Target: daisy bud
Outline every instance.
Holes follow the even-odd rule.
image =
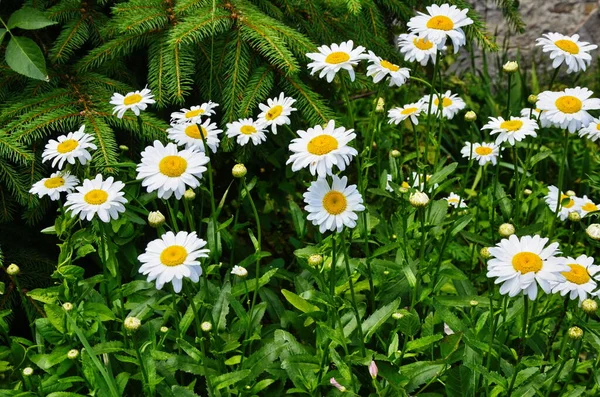
[[[231,274],[235,275],[241,278],[245,278],[248,274],[248,272],[246,268],[239,266],[236,265],[232,268],[231,273]]]
[[[528,196],[532,194],[532,190],[528,189],[524,189],[523,191],[524,195]]]
[[[469,302],[471,306],[476,306],[480,303],[476,300],[472,300]]]
[[[71,360],[76,360],[79,355],[79,351],[76,349],[71,349],[67,354],[67,358]]]
[[[473,111],[470,111],[466,112],[464,117],[465,121],[469,122],[473,122],[477,120],[477,116],[475,112]]]
[[[499,228],[499,234],[503,237],[509,237],[509,236],[514,234],[515,232],[515,230],[514,225],[513,225],[509,223],[503,223]]]
[[[581,305],[583,311],[588,314],[592,314],[596,312],[598,308],[598,305],[596,301],[592,299],[588,298],[583,301]]]
[[[395,234],[394,233],[391,237],[391,239],[395,241],[396,239],[397,241],[397,235]]]
[[[387,270],[386,270],[382,273],[386,276],[388,276],[390,272]]]
[[[190,201],[195,199],[196,195],[196,193],[190,188],[185,191],[183,196],[185,200],[186,200]]]
[[[211,331],[213,326],[212,325],[210,322],[206,321],[202,323],[201,324],[201,330],[204,332],[209,332]]]
[[[423,192],[417,192],[419,191],[412,193],[409,198],[409,201],[411,205],[418,208],[420,207],[424,207],[428,204],[429,200],[429,198],[427,194]]]
[[[403,314],[399,312],[396,312],[392,314],[392,318],[397,319],[395,320],[399,320],[405,316]]]
[[[342,393],[346,391],[346,388],[336,381],[336,379],[332,377],[331,379],[330,377],[330,384],[338,389]]]
[[[535,105],[537,103],[538,99],[537,95],[532,94],[528,96],[528,100],[529,104]]]
[[[124,322],[124,326],[126,330],[134,332],[138,330],[139,329],[141,325],[141,321],[139,318],[135,317],[127,317]]]
[[[372,378],[373,379],[375,379],[377,377],[378,373],[378,368],[374,360],[372,360],[369,366],[369,372]]]
[[[121,151],[128,151],[129,149],[129,147],[125,145],[120,145],[119,148]]]
[[[581,220],[581,216],[579,212],[575,211],[568,213],[568,219],[572,221],[576,222]]]
[[[489,251],[489,247],[484,247],[480,250],[480,254],[484,259],[488,259],[492,256],[491,255]]]
[[[323,262],[323,257],[319,254],[312,254],[308,259],[308,265],[312,267],[316,267],[320,266]]]
[[[73,304],[69,302],[64,302],[62,306],[64,310],[68,312],[72,310],[73,308]]]
[[[595,240],[600,240],[600,224],[592,224],[588,226],[586,230],[586,234],[591,238]]]
[[[572,197],[576,196],[576,194],[573,190],[569,190],[565,192],[566,195],[570,197]]]
[[[25,377],[31,376],[34,372],[33,368],[31,367],[25,367],[22,372],[23,376],[27,376]]]
[[[400,151],[399,151],[395,149],[393,149],[390,153],[390,154],[393,158],[397,158],[401,156],[401,155]]]
[[[169,330],[169,328],[165,326],[163,326],[160,328],[160,332],[163,333],[167,333]]]
[[[11,276],[15,276],[19,274],[20,273],[20,269],[17,265],[13,263],[14,264],[10,264],[6,269],[7,274]]]
[[[573,340],[577,340],[582,338],[583,336],[583,330],[580,328],[576,326],[572,326],[574,327],[569,328],[568,333],[569,338]]]
[[[514,73],[518,71],[519,67],[518,63],[514,61],[509,61],[503,65],[503,68],[504,72],[509,73]]]
[[[160,226],[165,223],[166,219],[164,215],[159,211],[150,211],[148,215],[148,223],[151,227],[156,228]]]
[[[241,178],[245,176],[247,174],[247,170],[244,164],[236,164],[232,169],[232,173],[233,177],[237,178]]]
[[[385,102],[384,98],[380,97],[379,97],[377,101],[375,112],[380,113],[384,112],[385,108]]]

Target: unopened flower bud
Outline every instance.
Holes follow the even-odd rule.
[[[579,212],[575,211],[568,213],[568,219],[571,221],[577,222],[581,220],[581,216]]]
[[[31,367],[25,367],[22,371],[23,376],[27,376],[25,377],[31,376],[34,372],[33,368]]]
[[[164,215],[159,211],[150,211],[148,215],[148,223],[151,227],[156,228],[160,226],[165,223],[166,219]]]
[[[470,300],[469,303],[472,306],[476,306],[480,303],[476,300]]]
[[[14,264],[10,264],[6,269],[7,274],[11,276],[15,276],[19,274],[20,273],[20,269],[19,266],[13,263]]]
[[[469,122],[473,122],[477,120],[477,114],[473,111],[469,111],[467,112],[466,112],[464,117],[465,121]]]
[[[373,379],[377,378],[378,372],[378,368],[374,360],[372,360],[369,366],[369,372],[372,378]]]
[[[385,101],[383,97],[379,97],[377,100],[376,109],[374,110],[378,113],[380,113],[384,112],[385,105]]]
[[[71,349],[67,354],[67,358],[71,360],[76,360],[79,355],[79,351],[76,349]]]
[[[320,266],[323,262],[323,258],[322,255],[318,254],[312,254],[314,255],[310,255],[308,259],[308,265],[312,267],[316,267]]]
[[[169,328],[165,326],[163,326],[160,328],[160,332],[163,333],[167,333],[169,330]]]
[[[573,340],[577,340],[582,338],[583,336],[583,330],[580,328],[576,326],[572,326],[574,327],[569,328],[568,333],[569,338]]]
[[[248,272],[246,268],[239,266],[236,265],[232,268],[231,273],[231,274],[235,275],[241,278],[243,278],[247,276],[248,274]]]
[[[515,232],[515,226],[509,223],[505,223],[499,226],[499,234],[503,237],[508,237],[514,234]]]
[[[195,199],[196,195],[196,193],[190,188],[185,191],[183,196],[185,200],[186,200],[190,201]]]
[[[330,377],[330,384],[338,389],[342,393],[346,391],[346,388],[340,384],[340,383],[336,381],[336,379],[332,377],[331,379]]]
[[[391,157],[396,158],[400,157],[401,156],[401,152],[399,150],[395,149],[392,149],[390,153]]]
[[[537,95],[531,94],[530,96],[529,94],[527,101],[528,99],[529,104],[535,105],[537,103],[538,99]]]
[[[428,195],[426,193],[417,191],[412,193],[409,198],[409,201],[411,205],[418,208],[427,206],[429,199]]]
[[[592,299],[589,298],[584,300],[581,304],[582,309],[585,313],[590,314],[592,314],[596,312],[598,308],[598,305],[596,301]]]
[[[119,148],[121,151],[128,151],[129,149],[129,147],[125,145],[120,145]]]
[[[395,312],[392,314],[392,318],[396,319],[394,320],[399,320],[405,316],[401,313],[399,312]]]
[[[135,317],[127,317],[124,322],[124,326],[126,330],[134,332],[138,330],[139,329],[141,325],[141,321],[139,318]]]
[[[237,178],[241,178],[245,176],[247,173],[247,169],[244,164],[236,164],[232,169],[232,173],[233,177]]]
[[[509,61],[503,65],[503,68],[504,72],[509,73],[514,73],[518,71],[519,67],[518,63],[515,61]]]
[[[387,270],[386,270],[382,273],[386,276],[387,276],[391,273]]]
[[[397,235],[395,234],[394,233],[391,237],[392,240],[397,240]]]
[[[523,190],[524,195],[528,196],[532,194],[532,190],[526,188],[526,189]]]
[[[209,332],[211,331],[213,326],[212,325],[210,322],[206,321],[202,323],[201,323],[200,327],[203,332]]]
[[[591,238],[595,240],[600,240],[600,224],[592,224],[588,226],[586,230],[586,234]]]
[[[573,197],[577,195],[576,194],[573,190],[569,190],[564,193],[569,197]]]
[[[488,259],[492,256],[491,255],[489,251],[489,247],[484,247],[480,249],[480,254],[484,259]]]
[[[64,302],[62,306],[64,310],[68,312],[72,310],[73,308],[73,304],[69,302]]]

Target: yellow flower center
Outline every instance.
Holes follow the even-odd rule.
[[[399,66],[392,63],[386,60],[382,60],[380,63],[381,66],[393,72],[395,72],[399,70],[400,68]]]
[[[254,126],[250,125],[245,125],[240,128],[240,132],[245,135],[251,135],[257,132],[256,128]]]
[[[459,201],[459,199],[455,198],[449,198],[446,200],[450,203],[458,203]]]
[[[578,54],[580,51],[579,46],[574,42],[570,40],[563,39],[561,40],[557,40],[554,44],[559,48],[562,50],[571,54]]]
[[[124,98],[124,105],[133,105],[138,103],[142,101],[143,97],[139,94],[133,94]]]
[[[199,115],[204,114],[204,110],[202,109],[198,109],[194,110],[191,110],[185,113],[185,118],[193,118],[198,116]]]
[[[106,191],[99,189],[94,189],[89,191],[89,192],[85,194],[84,199],[85,202],[91,205],[100,205],[106,202],[108,198],[108,194]]]
[[[561,194],[561,202],[565,199],[569,199],[569,202],[566,204],[562,205],[563,208],[569,208],[573,207],[575,203],[573,199],[570,199],[570,197],[564,194]]]
[[[348,53],[340,51],[336,51],[338,52],[334,52],[330,53],[325,59],[325,62],[331,64],[339,64],[347,61],[350,60],[350,56]]]
[[[452,100],[446,97],[443,97],[442,103],[442,107],[446,108],[447,107],[451,106],[453,102],[452,101]],[[439,107],[439,98],[435,98],[434,101],[434,105],[437,107]]]
[[[561,97],[556,100],[555,105],[562,113],[571,114],[579,112],[582,109],[583,105],[582,101],[576,97],[567,95]]]
[[[593,203],[589,202],[582,206],[582,209],[587,212],[591,212],[596,211],[598,210],[598,206]]]
[[[159,165],[159,169],[161,173],[169,177],[178,177],[182,175],[186,171],[187,167],[187,161],[183,158],[179,156],[175,155],[169,155],[171,156],[166,156],[160,161]]]
[[[600,131],[600,124],[599,122],[596,126],[596,130]]]
[[[44,182],[44,186],[49,189],[55,189],[64,185],[65,183],[64,179],[62,177],[58,176],[59,177],[54,177],[46,179]]]
[[[404,188],[408,188],[406,189],[410,188],[410,185],[407,183],[409,182],[403,181],[401,185]]]
[[[334,215],[338,215],[345,211],[347,207],[347,201],[345,196],[341,192],[332,190],[325,194],[322,201],[323,206],[328,213]]]
[[[578,264],[569,264],[568,266],[572,269],[568,272],[562,272],[561,274],[569,281],[576,284],[581,285],[587,283],[591,278],[588,273],[586,268]]]
[[[64,153],[68,153],[74,150],[79,146],[79,142],[77,140],[71,139],[67,139],[58,144],[57,149],[58,152],[64,154]]]
[[[283,108],[281,105],[277,105],[273,107],[266,113],[265,118],[270,121],[275,119],[280,116],[283,110]]]
[[[428,50],[432,48],[433,47],[433,43],[429,41],[427,41],[423,38],[416,38],[413,40],[414,46],[421,50]]]
[[[172,245],[163,250],[160,256],[161,263],[166,266],[177,266],[182,264],[185,262],[188,253],[184,247],[179,245]]]
[[[427,23],[427,28],[431,29],[435,29],[439,30],[448,31],[452,30],[454,27],[454,23],[449,17],[441,15],[437,16],[435,16],[430,19]]]
[[[404,109],[401,112],[402,115],[409,115],[414,113],[419,109],[416,107],[412,107]]]
[[[338,148],[338,143],[337,139],[330,135],[323,134],[313,138],[308,142],[307,148],[308,152],[315,155],[325,155]]]
[[[506,130],[510,132],[514,132],[520,129],[524,125],[523,121],[519,120],[508,120],[506,121],[505,121],[500,124],[500,128]]]
[[[201,131],[200,129],[196,124],[192,124],[185,128],[185,134],[189,137],[195,139],[199,139],[206,138],[207,134],[206,128],[202,127],[201,126]]]
[[[512,262],[513,267],[516,271],[520,271],[523,275],[530,272],[537,272],[542,269],[543,262],[540,256],[534,253],[530,252],[520,252],[513,257]]]
[[[479,154],[477,155],[485,156],[491,154],[493,151],[493,149],[488,147],[482,146],[475,148],[475,153]]]

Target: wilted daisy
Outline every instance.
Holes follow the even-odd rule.
[[[479,143],[475,143],[465,142],[465,146],[461,149],[461,153],[464,158],[473,159],[477,161],[481,167],[490,161],[495,166],[498,158],[500,149],[498,145],[494,143],[489,143],[485,142]]]
[[[248,274],[248,272],[246,268],[236,265],[234,265],[231,271],[231,274],[235,275],[242,278],[246,277]]]
[[[122,190],[125,186],[123,182],[118,181],[114,181],[113,177],[108,177],[105,181],[100,173],[92,180],[85,179],[81,186],[76,187],[76,192],[69,193],[64,207],[71,212],[72,217],[79,215],[80,219],[86,219],[89,221],[96,215],[105,223],[110,222],[111,219],[117,219],[120,213],[125,212],[124,204],[128,202],[124,197],[124,193]]]
[[[432,42],[440,49],[445,45],[448,38],[452,41],[455,53],[457,53],[460,46],[466,44],[466,37],[462,27],[473,24],[473,20],[467,16],[468,9],[459,10],[456,6],[447,4],[426,6],[427,13],[418,12],[416,16],[411,18],[407,25],[412,33],[416,34],[420,37]]]
[[[414,125],[418,125],[418,117],[423,110],[422,102],[413,103],[407,104],[402,107],[397,107],[393,108],[388,111],[389,124],[393,124],[397,125],[401,122],[409,118]]]
[[[194,123],[187,123],[175,124],[167,129],[168,137],[180,146],[184,144],[186,148],[196,148],[204,153],[205,149],[205,143],[215,154],[220,143],[220,139],[219,136],[223,131],[217,127],[217,123],[211,123],[211,119],[206,119],[201,125]]]
[[[442,113],[441,113],[444,118],[451,119],[461,110],[465,108],[466,106],[465,102],[456,94],[452,94],[450,90],[447,90],[442,96]],[[440,99],[437,95],[433,97],[433,103],[431,109],[431,114],[434,114],[438,117],[440,117],[439,106],[440,108]],[[426,113],[429,109],[429,103],[430,95],[425,95],[421,100],[423,104],[423,108]]]
[[[577,72],[580,70],[586,71],[586,67],[590,65],[592,58],[589,52],[598,46],[584,41],[579,41],[579,35],[577,34],[570,36],[563,35],[559,33],[548,33],[543,35],[544,37],[537,39],[537,46],[542,46],[543,52],[550,52],[550,57],[553,61],[552,68],[558,68],[564,62],[568,67],[567,73]]]
[[[335,128],[335,120],[330,120],[325,128],[318,125],[305,131],[301,130],[297,131],[299,138],[292,139],[288,149],[293,152],[286,164],[292,163],[292,170],[296,172],[303,168],[308,167],[312,175],[318,174],[319,178],[328,175],[332,175],[332,171],[334,164],[342,172],[358,152],[347,144],[356,137],[353,129],[346,130],[344,127]]]
[[[592,277],[600,271],[600,266],[594,265],[594,259],[585,255],[581,255],[575,259],[571,257],[559,258],[562,264],[567,266],[569,270],[561,273],[564,279],[555,283],[552,289],[552,293],[560,293],[562,297],[568,294],[571,300],[579,298],[580,304],[590,295],[598,295],[598,291],[595,292],[597,285]]]
[[[593,121],[593,117],[587,111],[600,109],[600,99],[592,98],[593,92],[585,88],[577,87],[575,88],[568,88],[563,91],[558,92],[546,91],[539,94],[536,108],[546,112],[546,118],[554,125],[563,129],[567,129],[572,133],[581,128],[586,127]]]
[[[503,295],[507,294],[512,298],[521,292],[531,300],[535,300],[538,292],[537,283],[547,295],[556,281],[564,280],[561,273],[570,269],[561,263],[560,259],[555,256],[559,253],[558,248],[558,243],[553,243],[546,247],[549,239],[538,236],[524,236],[520,238],[512,234],[508,239],[503,239],[494,247],[489,247],[489,252],[492,257],[487,264],[487,277],[496,277],[495,284],[502,284],[499,291]]]
[[[448,202],[448,204],[451,206],[455,208],[466,208],[467,206],[464,200],[459,196],[453,192],[451,192],[448,197],[443,198]]]
[[[434,63],[436,62],[437,46],[432,42],[411,33],[406,34],[400,34],[398,38],[398,46],[401,52],[404,56],[405,61],[410,62],[417,62],[424,66],[426,66],[430,59]],[[441,50],[445,50],[445,46],[444,48]]]
[[[600,138],[600,119],[596,118],[594,118],[587,127],[582,128],[578,133],[580,137],[585,137],[590,140],[594,142]]]
[[[351,185],[347,186],[347,177],[340,178],[336,175],[332,175],[332,185],[330,186],[326,178],[320,178],[313,182],[303,196],[306,204],[305,210],[309,212],[307,219],[319,227],[320,232],[323,233],[327,230],[341,232],[344,226],[351,228],[355,228],[358,217],[356,213],[364,210],[362,195],[358,191],[356,185]]]
[[[318,53],[307,53],[306,56],[314,61],[307,65],[311,70],[311,76],[320,70],[319,78],[326,77],[327,81],[331,82],[337,73],[343,69],[348,71],[351,81],[354,81],[355,75],[353,67],[358,64],[365,49],[362,45],[353,49],[354,44],[352,40],[338,44],[333,43],[330,47],[325,45],[318,47]]]
[[[139,116],[141,111],[145,110],[149,104],[153,104],[157,102],[153,98],[154,96],[149,88],[144,88],[143,90],[128,93],[124,96],[118,93],[114,93],[110,101],[111,104],[115,105],[113,108],[113,114],[117,113],[117,118],[122,118],[125,112],[130,109],[133,111],[136,116]]]
[[[585,217],[588,213],[593,212],[600,210],[600,209],[597,204],[596,204],[590,199],[585,195],[581,198],[575,197],[575,205],[578,209],[581,216],[581,217]]]
[[[509,121],[501,117],[490,117],[489,122],[482,127],[482,130],[491,130],[490,135],[500,134],[496,138],[496,144],[499,145],[504,142],[508,142],[512,146],[521,141],[527,136],[537,137],[536,131],[538,128],[537,122],[527,117],[511,117]]]
[[[76,158],[83,166],[91,159],[91,155],[87,149],[96,150],[96,145],[92,143],[94,137],[84,132],[86,126],[82,125],[77,132],[70,132],[66,135],[61,135],[56,140],[52,139],[48,141],[42,154],[42,163],[52,159],[52,166],[61,169],[66,161],[71,164],[75,164]]]
[[[208,163],[209,159],[204,153],[192,148],[179,151],[177,147],[174,143],[168,143],[165,147],[160,141],[156,140],[152,146],[148,146],[141,154],[141,163],[137,165],[137,179],[143,179],[142,186],[146,187],[148,192],[157,191],[158,197],[166,199],[170,198],[173,193],[178,200],[182,197],[188,187],[195,188],[199,186],[202,175],[207,169],[204,165]]]
[[[410,70],[407,68],[402,68],[399,66],[381,58],[371,51],[368,51],[368,55],[364,57],[370,62],[367,68],[367,76],[373,77],[373,82],[378,83],[388,76],[390,77],[389,86],[402,86],[410,76]]]
[[[179,232],[176,234],[170,231],[161,236],[161,238],[153,240],[148,244],[144,253],[138,256],[138,260],[143,263],[138,272],[148,276],[146,281],[150,282],[156,280],[156,289],[162,289],[165,283],[171,282],[176,293],[181,291],[183,278],[188,278],[195,283],[198,282],[202,272],[202,268],[198,259],[204,257],[208,257],[209,250],[202,248],[208,244],[204,240],[197,237],[196,232],[189,233],[184,231]]]
[[[231,138],[236,137],[237,143],[243,146],[247,144],[251,140],[254,145],[259,145],[264,141],[266,141],[265,126],[263,122],[259,120],[255,121],[251,118],[247,118],[226,124],[226,135]]]
[[[277,125],[288,125],[292,122],[289,117],[292,111],[296,111],[297,109],[291,106],[297,101],[290,97],[285,97],[284,93],[280,93],[279,97],[268,99],[266,104],[259,104],[259,107],[262,112],[258,116],[258,120],[262,122],[266,127],[270,126],[273,134],[277,134]]]
[[[179,112],[175,112],[171,113],[171,124],[188,123],[193,123],[197,124],[201,123],[202,117],[208,117],[216,113],[215,112],[214,109],[220,105],[211,101],[210,101],[199,106],[193,106],[189,109],[183,108]]]
[[[67,193],[71,193],[79,181],[75,176],[71,175],[67,172],[58,172],[51,174],[50,178],[44,178],[34,184],[29,191],[31,194],[36,194],[41,198],[48,195],[51,200],[56,202],[60,197],[60,193],[66,192]]]
[[[537,120],[543,129],[551,126],[553,124],[547,119],[546,114],[546,112],[541,112],[540,109],[523,108],[520,113],[521,117],[523,117]]]
[[[549,191],[548,195],[545,196],[545,201],[552,212],[556,213],[560,203],[560,210],[557,216],[563,221],[567,219],[570,212],[579,211],[580,209],[578,204],[574,197],[570,197],[565,194],[561,192],[560,195],[560,202],[559,199],[559,191],[557,187],[552,185],[548,187]],[[566,203],[562,202],[568,200]]]

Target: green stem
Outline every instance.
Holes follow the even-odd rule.
[[[561,363],[556,373],[553,375],[551,383],[543,397],[549,397],[563,369],[567,362],[567,358],[565,354],[565,350],[567,338],[567,335],[564,335],[562,341],[559,355],[561,359]]]
[[[513,216],[515,225],[518,227],[519,225],[519,219],[521,210],[520,203],[520,187],[518,173],[519,173],[518,168],[519,170],[518,163],[518,154],[516,145],[516,141],[513,147],[514,167],[514,175],[515,197],[515,201],[514,212]]]
[[[140,351],[140,347],[136,336],[134,334],[133,340],[134,340],[136,355],[140,364],[140,368],[142,373],[143,382],[145,383],[144,388],[147,388],[148,392],[150,396],[154,396],[154,390],[153,386],[151,389],[149,380],[148,375],[141,352]]]
[[[416,279],[416,284],[412,294],[411,301],[411,308],[414,308],[417,302],[417,297],[420,284],[420,279],[418,275],[419,273],[419,269],[423,268],[424,263],[425,243],[426,236],[425,217],[425,207],[417,209],[419,217],[421,234],[420,239],[419,258],[415,275]]]
[[[218,262],[220,257],[220,253],[218,250],[219,245],[218,242],[218,235],[217,231],[218,227],[215,200],[213,180],[212,169],[212,159],[210,153],[210,149],[206,143],[206,138],[203,133],[201,133],[202,141],[205,155],[209,158],[209,162],[207,164],[207,170],[208,176],[210,197],[211,211],[211,217],[213,225],[213,235],[212,237],[214,242],[215,252],[211,252],[210,255],[214,262]],[[201,132],[202,128],[200,125],[196,125]]]
[[[559,215],[561,207],[561,197],[563,189],[563,183],[565,167],[567,159],[568,150],[569,142],[569,132],[565,128],[565,135],[563,145],[563,155],[561,159],[559,171],[558,184],[557,203],[556,210],[551,223],[550,230],[548,234],[549,240],[552,241],[556,224],[556,220]]]
[[[241,177],[242,181],[243,187],[249,200],[253,213],[257,227],[257,238],[258,246],[256,250],[257,255],[261,251],[262,243],[261,227],[259,215],[249,189],[248,188],[244,177]],[[253,293],[252,302],[250,310],[250,321],[252,321],[253,316],[253,312],[257,297],[259,288],[258,281],[260,274],[260,258],[257,256],[255,267],[256,286]]]
[[[520,339],[517,361],[514,367],[514,371],[512,377],[509,388],[506,395],[510,396],[513,389],[522,359],[524,355],[524,350],[527,334],[527,328],[529,308],[529,300],[527,296],[523,295],[524,303],[523,321],[521,338]]]
[[[214,396],[213,388],[211,379],[208,373],[208,367],[206,364],[206,353],[205,349],[204,340],[201,340],[200,342],[202,357],[202,365],[204,373],[207,383],[207,387],[209,391],[209,396]],[[186,288],[190,300],[190,304],[192,308],[194,315],[194,321],[196,329],[196,335],[202,335],[203,333],[201,327],[200,320],[198,314],[200,313],[197,308],[194,299],[194,294],[190,293],[190,289]]]

